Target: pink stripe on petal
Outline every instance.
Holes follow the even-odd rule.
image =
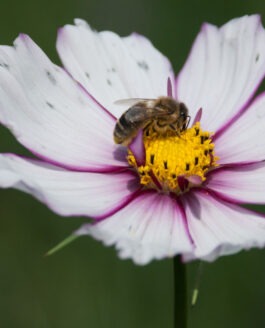
[[[88,234],[99,240],[103,241],[105,245],[115,245],[119,252],[120,258],[131,258],[135,263],[143,265],[148,263],[154,259],[160,259],[166,257],[170,257],[183,252],[190,252],[193,247],[187,235],[180,208],[176,202],[168,196],[152,192],[141,195],[135,199],[124,208],[110,217],[94,225],[83,225],[76,233],[81,235]]]
[[[129,169],[128,163],[126,159],[127,153],[126,154],[121,151],[117,148],[117,152],[114,152],[113,157],[120,162],[121,165],[119,167],[118,165],[114,166],[108,165],[108,163],[104,164],[93,164],[89,166],[84,167],[76,165],[70,165],[66,163],[62,163],[47,157],[42,154],[40,154],[34,150],[28,148],[29,151],[39,159],[44,162],[70,171],[82,172],[101,173],[114,173],[122,171]]]
[[[218,170],[211,175],[207,182],[207,186],[208,188],[217,192],[225,197],[232,199],[236,202],[241,203],[265,204],[265,163],[263,162],[261,163],[251,164],[240,167],[225,168]]]
[[[133,186],[136,191],[135,191],[123,198],[121,202],[118,204],[114,206],[107,212],[99,216],[94,216],[93,219],[96,219],[95,224],[98,224],[98,222],[106,219],[114,215],[118,212],[124,208],[140,195],[145,193],[139,183],[138,188],[137,190],[136,187],[136,183],[135,179],[134,182],[132,179]]]
[[[171,193],[172,200],[173,199],[174,199],[178,205],[178,208],[180,212],[180,214],[182,218],[186,233],[188,237],[191,244],[194,245],[194,242],[190,233],[187,220],[187,217],[184,206],[183,205],[182,198],[175,195],[176,194]]]
[[[220,256],[232,254],[244,249],[249,249],[253,247],[263,248],[265,244],[265,218],[259,214],[233,204],[231,204],[211,196],[210,194],[203,191],[200,191],[186,196],[184,202],[185,210],[187,214],[189,230],[193,238],[195,247],[193,252],[185,253],[184,260],[201,259],[208,261],[212,261]]]
[[[263,79],[265,72],[265,33],[259,16],[253,15],[232,20],[220,28],[214,26],[209,24],[204,24],[193,46],[189,57],[178,77],[177,82],[177,91],[178,99],[186,104],[190,111],[191,115],[194,115],[198,108],[203,108],[204,112],[201,122],[203,128],[212,131],[217,131],[229,122],[240,110],[244,110],[245,106],[252,98],[258,87]]]
[[[59,30],[57,42],[57,49],[60,57],[64,65],[73,77],[78,81],[106,108],[111,111],[114,116],[118,118],[122,115],[122,109],[114,104],[115,100],[130,98],[156,98],[162,95],[166,95],[167,90],[166,85],[168,77],[174,80],[174,75],[171,64],[160,52],[156,50],[148,39],[135,33],[123,38],[112,32],[107,31],[99,32],[94,31],[85,21],[78,19],[73,26],[67,25]]]
[[[240,118],[249,108],[256,99],[254,97],[259,86],[259,84],[253,92],[252,96],[247,101],[239,110],[235,115],[234,115],[222,126],[215,132],[213,139],[214,141],[221,137],[224,132],[232,127],[233,129],[233,124],[237,122]],[[262,79],[263,81],[263,78]]]
[[[221,164],[245,163],[261,161],[265,159],[265,140],[264,136],[265,126],[265,92],[264,94],[259,95],[249,108],[231,125],[231,127],[226,130],[214,141],[215,145],[215,153],[219,158],[218,163]]]
[[[76,166],[64,166],[63,164],[50,160],[49,159],[42,156],[29,149],[33,155],[37,156],[35,157],[30,157],[9,152],[1,153],[0,155],[9,156],[14,156],[23,159],[31,161],[38,161],[48,166],[50,165],[51,166],[71,172],[71,171],[75,172],[86,173],[84,172],[91,173],[104,173],[109,174],[114,173],[112,174],[123,172],[128,172],[131,174],[135,175],[135,177],[138,177],[138,175],[132,171],[132,170],[127,164],[127,167],[123,166],[118,167],[118,166],[115,167],[107,166],[100,168],[90,167],[84,168]]]
[[[111,174],[74,172],[50,165],[44,162],[22,158],[14,155],[9,154],[7,155],[0,155],[0,188],[14,188],[29,193],[45,204],[58,214],[66,216],[84,216],[100,218],[110,214],[113,210],[124,206],[140,187],[138,179],[131,171]]]
[[[80,82],[76,81],[77,84],[84,93],[86,93],[89,98],[94,102],[108,115],[116,122],[116,117],[110,112],[91,94],[87,91],[87,90]],[[65,73],[69,75],[71,79],[75,79],[74,78],[67,70],[68,69],[62,68],[65,72]]]
[[[39,156],[69,168],[76,167],[84,170],[88,168],[103,169],[115,166],[127,166],[126,162],[122,163],[114,157],[117,147],[113,141],[113,131],[115,124],[114,118],[108,113],[75,81],[61,68],[53,64],[37,45],[28,37],[24,35],[15,40],[15,47],[0,46],[0,61],[4,63],[8,69],[1,67],[0,72],[0,121],[9,128],[17,138],[19,142]]]

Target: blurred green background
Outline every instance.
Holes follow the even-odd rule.
[[[87,237],[82,238],[52,257],[44,257],[45,252],[67,236],[83,222],[82,218],[60,218],[29,196],[13,190],[1,190],[0,223],[0,327],[16,328],[103,327],[117,328],[148,327],[157,328],[173,326],[172,278],[172,261],[168,260],[153,263],[144,267],[137,267],[129,261],[122,261],[117,258],[116,252]],[[56,31],[59,26],[72,22],[75,17],[84,18],[98,30],[110,29],[125,36],[135,30],[151,39],[155,46],[170,58],[177,72],[182,66],[195,36],[202,22],[206,21],[219,25],[234,17],[252,13],[265,14],[265,2],[257,0],[205,1],[178,1],[136,0],[132,1],[88,0],[45,0],[1,0],[0,21],[0,44],[10,44],[19,32],[28,33],[45,51],[55,62],[59,63],[55,49]],[[204,264],[199,300],[196,307],[190,311],[189,328],[256,327],[265,328],[265,250],[254,250],[229,257],[222,258],[212,264]],[[23,153],[22,149],[5,129],[0,128],[0,151]],[[189,298],[195,280],[198,263],[188,264]]]

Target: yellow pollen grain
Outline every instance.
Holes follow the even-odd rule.
[[[178,177],[182,177],[188,179],[195,176],[202,182],[206,179],[205,174],[212,168],[216,166],[217,157],[214,154],[214,145],[212,142],[210,132],[200,130],[200,124],[198,121],[194,126],[184,131],[179,135],[172,131],[168,131],[167,134],[160,134],[156,132],[150,131],[144,134],[144,144],[146,152],[146,160],[144,165],[138,166],[132,153],[129,150],[128,159],[128,163],[136,169],[140,177],[140,183],[148,188],[157,188],[157,184],[154,183],[154,178],[164,191],[172,191],[178,193],[184,192],[179,185]],[[192,183],[189,182],[186,189],[192,187]]]

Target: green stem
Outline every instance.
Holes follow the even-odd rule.
[[[174,328],[187,328],[187,303],[186,282],[186,267],[184,263],[182,263],[181,256],[175,256],[173,262],[174,260]]]

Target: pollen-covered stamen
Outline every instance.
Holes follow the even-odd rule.
[[[143,139],[146,153],[144,165],[138,166],[132,152],[129,151],[128,158],[128,163],[136,169],[140,177],[140,183],[148,188],[162,189],[164,191],[180,193],[185,192],[192,187],[201,184],[206,178],[206,173],[212,168],[218,165],[216,163],[217,158],[214,154],[214,145],[212,142],[210,133],[206,131],[202,131],[198,121],[194,126],[178,134],[174,131],[169,131],[164,135],[150,129],[145,131]]]

